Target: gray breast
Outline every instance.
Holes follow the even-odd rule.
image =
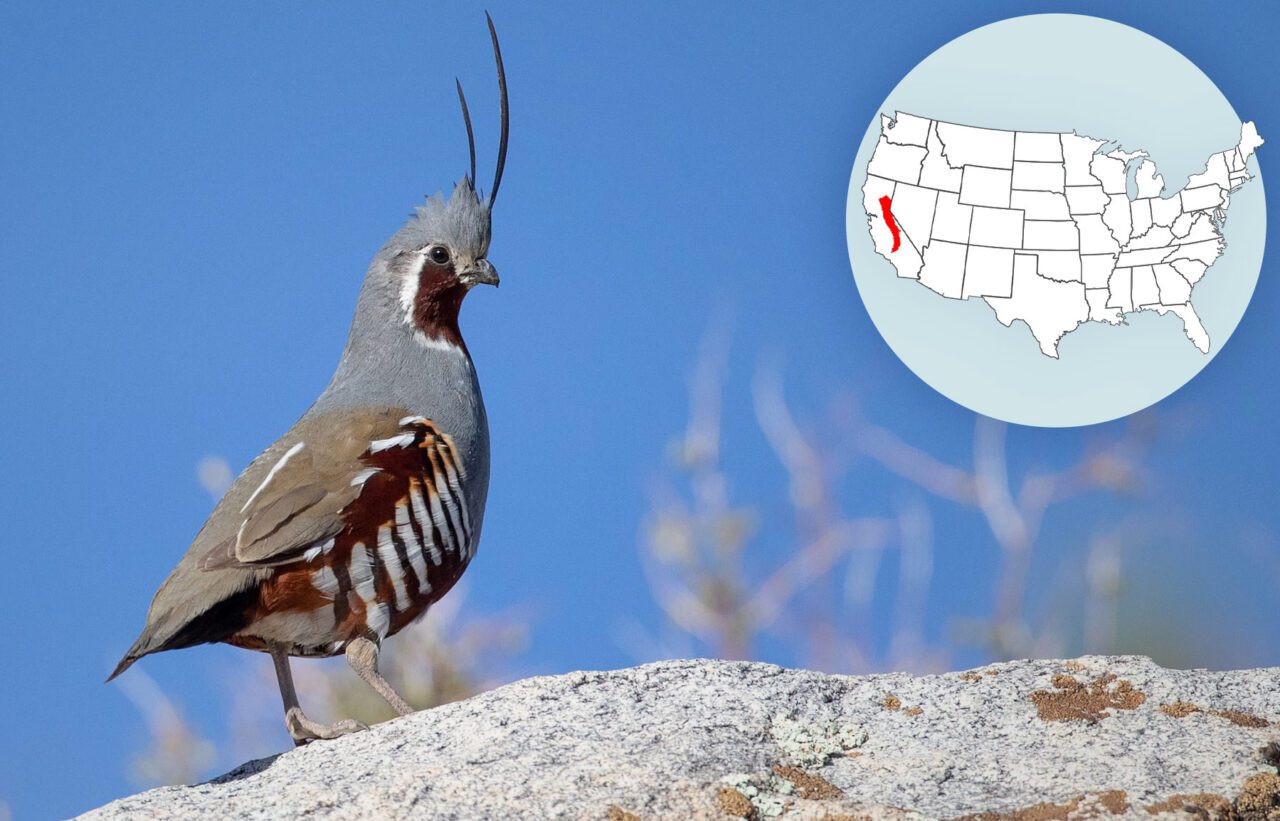
[[[415,338],[396,327],[391,334],[379,334],[381,345],[363,345],[355,352],[349,347],[330,385],[307,413],[311,414],[376,406],[405,408],[410,415],[425,417],[453,439],[465,470],[464,489],[475,538],[479,538],[489,479],[489,439],[487,417],[475,369],[467,353],[453,346]]]

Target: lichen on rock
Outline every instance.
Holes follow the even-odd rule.
[[[868,733],[862,725],[849,722],[844,723],[830,722],[817,726],[790,718],[783,714],[773,716],[768,729],[769,735],[776,744],[784,762],[803,768],[823,767],[833,756],[843,755],[865,744],[868,739]]]

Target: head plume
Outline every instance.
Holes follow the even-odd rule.
[[[508,145],[509,129],[509,108],[504,66],[496,30],[490,15],[486,11],[486,19],[494,52],[499,89],[500,117],[500,134],[498,152],[493,183],[487,198],[487,206],[491,209],[496,199],[504,171]],[[476,155],[474,133],[464,92],[460,80],[455,79],[456,87],[467,136],[469,152],[469,173],[467,177],[473,189],[476,182]]]
[[[493,49],[499,89],[500,133],[493,183],[486,197],[481,197],[476,186],[476,153],[474,132],[465,95],[460,81],[454,78],[466,133],[469,153],[469,171],[457,184],[447,200],[440,194],[430,197],[424,205],[417,208],[412,218],[389,242],[387,250],[397,252],[431,242],[446,242],[457,248],[469,249],[478,257],[487,253],[490,237],[490,214],[502,181],[509,139],[509,109],[505,71],[498,38],[491,16],[485,12]]]

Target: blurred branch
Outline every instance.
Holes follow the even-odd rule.
[[[752,383],[753,405],[758,425],[788,475],[789,496],[799,543],[795,555],[762,584],[753,602],[757,628],[770,627],[804,590],[819,581],[852,551],[879,552],[886,547],[893,529],[890,520],[875,518],[844,518],[834,497],[840,469],[826,459],[798,427],[785,400],[780,366],[758,368]],[[828,667],[838,663],[838,657],[849,653],[836,651],[831,638],[843,632],[833,627],[836,615],[826,603],[826,611],[808,614],[806,636],[811,644],[810,659],[815,666]],[[860,646],[857,655],[864,660],[869,653]],[[817,603],[831,602],[831,597],[819,597]],[[859,601],[854,604],[864,609],[869,602]]]
[[[947,465],[921,450],[907,444],[888,429],[868,424],[860,430],[855,443],[864,453],[894,473],[936,496],[962,504],[972,505],[977,503],[977,495],[974,477],[966,471]]]
[[[1064,621],[1044,618],[1040,631],[1033,630],[1026,609],[1028,578],[1046,517],[1055,506],[1091,493],[1133,495],[1143,486],[1142,460],[1156,430],[1151,414],[1135,416],[1117,435],[1091,443],[1075,461],[1060,469],[1012,469],[1006,424],[979,416],[974,421],[971,467],[949,464],[884,427],[854,420],[856,403],[842,402],[832,429],[846,434],[830,438],[799,423],[785,397],[780,366],[758,367],[750,384],[756,425],[783,469],[793,537],[779,563],[763,572],[746,572],[758,517],[752,509],[731,504],[728,478],[722,466],[724,396],[729,344],[723,326],[713,325],[701,342],[689,386],[689,424],[674,448],[676,482],[663,488],[646,525],[644,568],[653,595],[672,626],[716,655],[733,658],[752,657],[764,633],[783,635],[805,648],[805,665],[856,672],[888,663],[896,668],[933,669],[945,662],[945,652],[928,646],[924,625],[935,552],[933,518],[926,501],[914,494],[890,516],[847,513],[838,489],[854,465],[874,463],[926,494],[977,512],[998,551],[989,621],[970,624],[969,633],[995,658],[1063,646]],[[1090,595],[1110,595],[1120,555],[1103,539],[1091,542]],[[877,653],[872,608],[878,581],[896,571],[897,584],[887,599],[892,611],[887,654]],[[1103,641],[1115,628],[1107,626],[1107,602],[1100,601],[1086,641]],[[831,582],[843,568],[844,584],[840,591]],[[897,565],[882,560],[896,551]]]
[[[1133,493],[1143,484],[1140,462],[1156,430],[1150,413],[1137,416],[1125,427],[1124,434],[1102,446],[1089,449],[1079,460],[1061,471],[1026,471],[1015,493],[1006,452],[1008,425],[979,415],[975,419],[972,471],[946,464],[884,428],[869,424],[862,425],[853,438],[855,446],[886,469],[940,498],[974,508],[981,513],[1003,558],[999,569],[988,642],[997,657],[1025,654],[1029,646],[1023,608],[1031,559],[1045,515],[1050,507],[1091,492]]]
[[[1117,604],[1122,588],[1122,553],[1125,541],[1115,531],[1094,535],[1089,544],[1085,566],[1086,588],[1086,601],[1084,609],[1083,639],[1085,651],[1091,653],[1106,653],[1114,650],[1117,636]]]
[[[909,503],[899,506],[896,523],[900,557],[899,585],[896,600],[889,654],[892,667],[896,669],[923,661],[932,654],[925,645],[923,620],[933,568],[933,523],[927,505],[916,496]]]
[[[670,487],[660,494],[646,527],[644,567],[654,597],[671,623],[721,657],[742,658],[753,656],[760,636],[799,618],[809,666],[867,669],[871,651],[851,637],[840,616],[838,590],[820,590],[844,561],[875,573],[879,554],[890,546],[899,525],[892,518],[844,515],[834,492],[849,461],[829,458],[835,451],[818,447],[796,422],[784,397],[780,368],[758,368],[752,383],[753,408],[760,430],[785,471],[797,546],[776,568],[748,580],[742,557],[755,532],[753,511],[732,506],[720,458],[723,397],[729,343],[722,324],[704,335],[690,382],[690,421],[683,438],[674,447],[676,472],[689,490],[684,499]],[[843,601],[869,622],[869,597],[845,596]],[[910,585],[928,584],[928,571],[914,573]]]
[[[120,680],[121,689],[143,715],[150,735],[150,743],[146,751],[135,757],[132,762],[133,777],[141,786],[186,784],[193,782],[215,762],[214,745],[206,739],[184,718],[179,710],[167,697],[153,679],[136,667]]]
[[[857,549],[872,551],[880,550],[885,546],[892,529],[891,520],[868,519],[845,522],[828,529],[815,540],[800,547],[793,556],[764,580],[748,604],[753,616],[753,624],[756,629],[766,629],[774,623],[800,592],[831,571],[848,552]]]

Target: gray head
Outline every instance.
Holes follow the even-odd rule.
[[[424,343],[444,343],[463,347],[457,317],[464,297],[476,284],[498,285],[498,274],[487,258],[491,234],[491,215],[504,170],[509,130],[508,102],[504,69],[496,31],[486,12],[497,68],[500,96],[501,126],[498,155],[493,184],[487,196],[482,196],[475,188],[475,143],[468,107],[459,82],[457,88],[469,145],[470,169],[446,200],[441,193],[429,198],[382,247],[366,274],[348,347],[360,346],[360,336],[380,338],[385,342],[389,329],[375,325],[390,323]]]

